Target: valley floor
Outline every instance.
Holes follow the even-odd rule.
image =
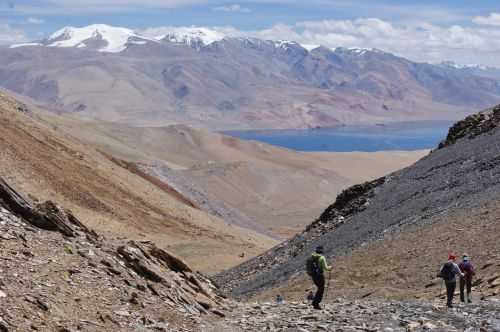
[[[309,304],[296,302],[281,304],[238,304],[224,321],[216,323],[207,331],[214,332],[274,331],[290,331],[299,332],[322,331],[383,331],[387,332],[406,331],[442,331],[451,332],[455,331],[478,332],[500,331],[500,297],[486,301],[482,301],[477,304],[461,305],[449,310],[443,306],[443,301],[437,302],[402,302],[366,301],[349,301],[341,299],[326,305],[322,311],[313,310]]]

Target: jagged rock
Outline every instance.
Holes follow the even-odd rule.
[[[463,120],[456,123],[450,129],[446,139],[438,145],[440,149],[456,143],[458,140],[466,137],[470,139],[482,134],[486,133],[496,128],[500,122],[500,105],[489,110],[469,116]]]
[[[0,317],[0,332],[8,332],[9,330],[9,325],[5,322],[3,318]]]
[[[343,191],[338,195],[334,204],[327,208],[319,218],[319,222],[328,222],[335,218],[340,216],[342,221],[347,216],[363,209],[372,195],[371,190],[381,185],[387,180],[383,177],[373,181],[355,185]]]
[[[191,268],[181,259],[168,252],[157,247],[151,242],[141,242],[140,244],[142,248],[146,248],[152,256],[156,257],[161,263],[165,265],[170,269],[176,272],[192,272]]]
[[[40,217],[36,219],[38,223],[34,225],[47,230],[59,231],[63,234],[70,237],[76,236],[76,232],[80,231],[89,236],[89,238],[95,241],[97,237],[96,233],[90,230],[85,226],[70,212],[59,207],[55,203],[48,201],[38,205],[34,208]]]
[[[135,242],[130,242],[129,245],[119,247],[117,251],[123,258],[127,266],[133,269],[136,273],[145,278],[152,281],[157,282],[161,282],[165,280],[161,275],[161,273],[154,265],[150,264],[147,258],[144,254],[142,250],[136,246]]]
[[[52,231],[58,231],[69,237],[74,237],[78,231],[85,233],[89,240],[96,240],[97,235],[86,227],[70,212],[59,207],[54,203],[50,201],[34,206],[0,177],[0,202],[16,214],[33,225],[39,228]]]

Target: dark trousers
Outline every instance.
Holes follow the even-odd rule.
[[[452,281],[454,282],[446,282],[447,296],[447,306],[452,306],[453,301],[454,293],[456,289],[456,281]]]
[[[323,298],[325,287],[325,278],[323,274],[317,276],[313,276],[313,281],[317,288],[317,291],[312,302],[313,306],[318,306],[321,302]]]
[[[464,291],[466,290],[468,299],[470,302],[470,297],[472,285],[472,278],[464,277],[466,278],[460,278],[460,298],[461,302],[465,302],[465,296]]]

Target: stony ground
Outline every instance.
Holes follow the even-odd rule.
[[[442,302],[395,302],[373,301],[350,301],[342,299],[326,305],[321,311],[312,309],[309,304],[295,302],[280,304],[261,303],[237,305],[224,321],[214,325],[209,331],[231,332],[250,331],[278,331],[301,332],[324,331],[370,331],[374,332],[381,331],[389,332],[394,331],[436,331],[451,332],[455,331],[480,332],[495,332],[500,331],[500,298],[493,298],[486,301],[481,301],[476,304],[458,305],[452,309],[445,308]]]
[[[33,208],[27,204],[24,208],[9,201],[0,179],[0,332],[45,331],[49,332],[97,331],[101,332],[112,331],[201,331],[201,323],[205,318],[223,316],[224,300],[217,295],[213,285],[201,275],[193,272],[184,262],[149,242],[138,242],[104,238],[85,228],[69,212],[49,203]],[[12,214],[13,210],[27,217],[21,218]]]

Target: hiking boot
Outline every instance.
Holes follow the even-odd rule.
[[[322,308],[319,304],[315,304],[314,306],[313,304],[313,308],[317,310],[322,310]]]

